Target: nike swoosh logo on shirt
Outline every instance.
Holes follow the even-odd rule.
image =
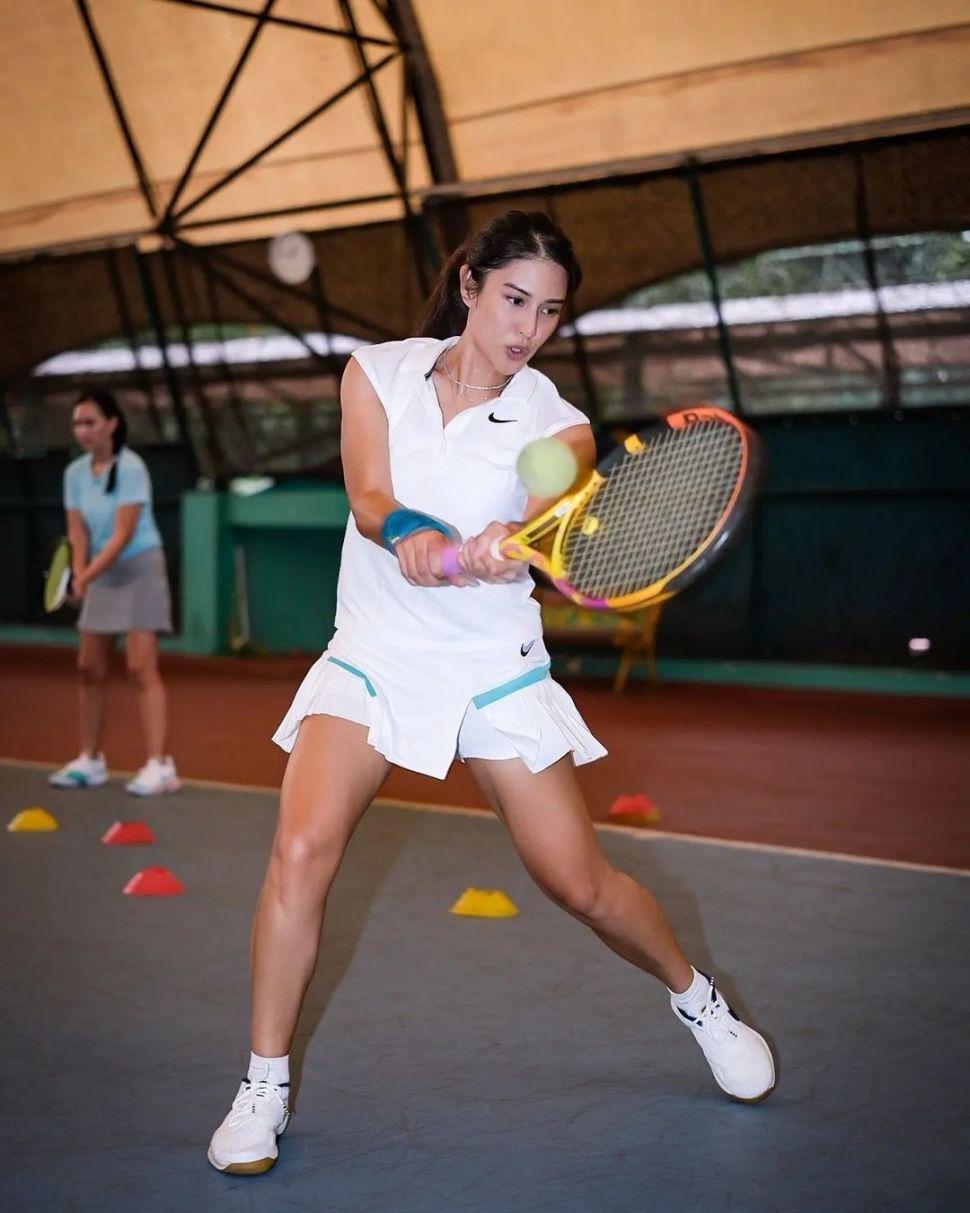
[[[520,646],[520,653],[523,657],[527,656],[536,641],[534,639],[528,643]]]
[[[498,424],[506,424],[514,422],[518,420],[514,418],[504,419],[498,418],[491,412],[488,416],[489,421]]]

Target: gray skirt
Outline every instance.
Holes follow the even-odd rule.
[[[164,551],[158,546],[116,562],[89,584],[85,592],[78,623],[78,630],[96,633],[121,635],[136,630],[172,632],[170,593]]]

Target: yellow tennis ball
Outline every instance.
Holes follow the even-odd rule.
[[[578,473],[578,462],[575,454],[569,445],[553,437],[548,437],[531,441],[520,451],[516,466],[519,478],[530,494],[542,497],[554,497],[563,494],[571,487]]]

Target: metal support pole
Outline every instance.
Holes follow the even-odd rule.
[[[900,408],[900,370],[891,328],[882,304],[878,271],[872,245],[864,164],[861,153],[857,152],[853,158],[856,180],[855,203],[856,217],[863,248],[863,258],[868,282],[874,298],[876,328],[878,333],[882,357],[885,398],[884,407],[891,410]]]
[[[575,361],[583,388],[587,409],[587,413],[593,423],[599,422],[601,415],[599,397],[590,365],[585,341],[580,331],[574,300],[571,296],[566,305],[567,315],[572,326],[572,342]],[[555,222],[559,223],[552,195],[545,194],[543,199],[549,215]]]
[[[189,376],[199,409],[210,465],[210,472],[217,482],[223,477],[225,460],[220,446],[212,413],[193,355],[191,330],[188,323],[178,279],[175,250],[167,249],[162,251],[161,256],[169,294],[185,348]]]
[[[188,419],[180,383],[169,360],[166,335],[160,311],[148,260],[135,246],[131,246],[146,308],[160,352],[164,379],[171,401],[181,440],[191,459],[194,473],[198,474],[198,461],[193,447]]]
[[[404,214],[404,224],[423,296],[429,293],[437,261],[427,228],[420,215],[416,216],[411,205],[403,162],[398,160],[378,92],[374,83],[374,71],[370,66],[363,48],[350,0],[337,0],[348,30],[354,36],[356,58],[362,73],[363,81],[372,118],[389,169],[395,182]],[[403,60],[401,67],[405,80],[407,77],[407,61]]]
[[[687,168],[687,176],[700,249],[715,311],[719,343],[727,377],[732,407],[737,416],[743,415],[742,395],[733,359],[729,330],[723,318],[722,302],[700,182],[694,164]]]
[[[158,438],[164,439],[164,432],[162,418],[155,399],[152,382],[141,362],[138,343],[124,289],[118,260],[119,256],[117,248],[112,246],[105,250],[106,263],[120,321],[134,362],[136,383],[144,396],[148,412],[151,418]]]
[[[0,382],[0,422],[7,450],[12,457],[16,452],[16,438],[7,403],[8,384]]]
[[[210,274],[203,254],[198,261],[205,281],[207,306],[218,336],[220,348],[220,368],[227,386],[230,408],[238,429],[243,439],[248,461],[252,465],[255,459],[255,446],[243,403],[238,390],[236,376],[225,356],[223,350],[226,339],[215,283]]]

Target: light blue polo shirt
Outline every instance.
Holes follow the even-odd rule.
[[[83,455],[69,464],[64,473],[64,508],[79,510],[87,529],[90,541],[90,558],[96,555],[107,543],[114,532],[116,508],[121,505],[140,504],[142,508],[132,537],[118,558],[126,559],[163,544],[153,515],[151,482],[147,467],[140,456],[125,446],[116,457],[117,475],[115,489],[109,494],[105,491],[110,471],[110,464],[99,477],[92,474],[92,455]]]

